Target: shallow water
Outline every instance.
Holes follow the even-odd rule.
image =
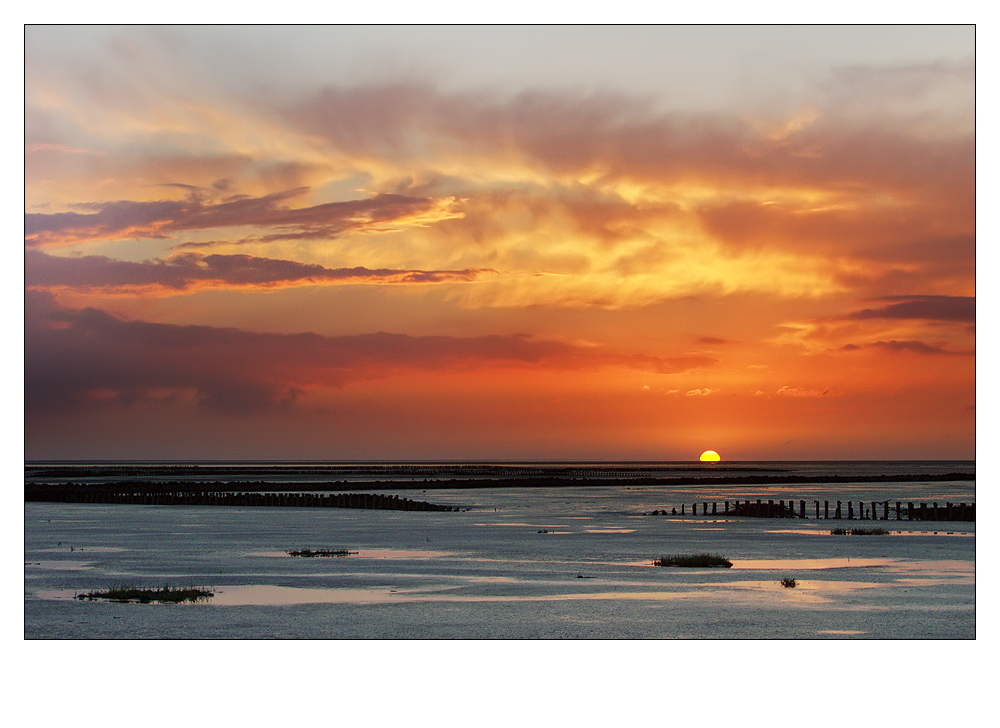
[[[180,507],[25,503],[25,638],[761,638],[975,638],[975,523],[958,522],[862,522],[650,516],[643,513],[694,501],[748,498],[750,489],[723,487],[689,492],[667,487],[581,487],[428,491],[419,498],[470,509],[452,513],[293,508]],[[752,486],[764,498],[975,501],[973,482],[816,486],[780,489]],[[217,595],[206,603],[178,605],[120,604],[74,600],[75,593],[119,585],[160,585],[213,587]],[[651,562],[664,554],[719,553],[735,563],[732,569],[655,568]],[[289,549],[348,549],[359,553],[337,558],[294,558]],[[829,531],[835,527],[885,527],[891,535],[833,536]],[[794,589],[780,586],[785,577],[797,580]]]

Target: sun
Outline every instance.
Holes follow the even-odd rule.
[[[706,450],[701,454],[700,459],[701,462],[717,462],[721,460],[720,455],[716,451],[712,450]]]

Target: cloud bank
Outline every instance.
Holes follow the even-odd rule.
[[[50,294],[29,292],[26,301],[26,336],[32,345],[26,349],[25,403],[32,410],[63,411],[91,405],[122,404],[168,392],[194,391],[202,407],[230,414],[247,414],[290,406],[308,387],[343,387],[352,383],[418,371],[452,371],[536,368],[567,371],[617,367],[671,374],[713,365],[715,358],[690,354],[667,357],[632,354],[523,335],[451,336],[410,336],[383,332],[331,338],[314,334],[268,334],[229,328],[169,325],[117,318],[96,309],[68,309],[59,306]]]

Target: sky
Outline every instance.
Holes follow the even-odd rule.
[[[26,459],[484,459],[693,460],[710,447],[726,460],[971,458],[975,457],[975,32],[972,26],[28,26],[25,32],[24,389]]]

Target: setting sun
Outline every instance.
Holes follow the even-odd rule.
[[[700,459],[701,462],[717,462],[721,460],[720,455],[716,451],[712,450],[706,450],[701,454]]]

